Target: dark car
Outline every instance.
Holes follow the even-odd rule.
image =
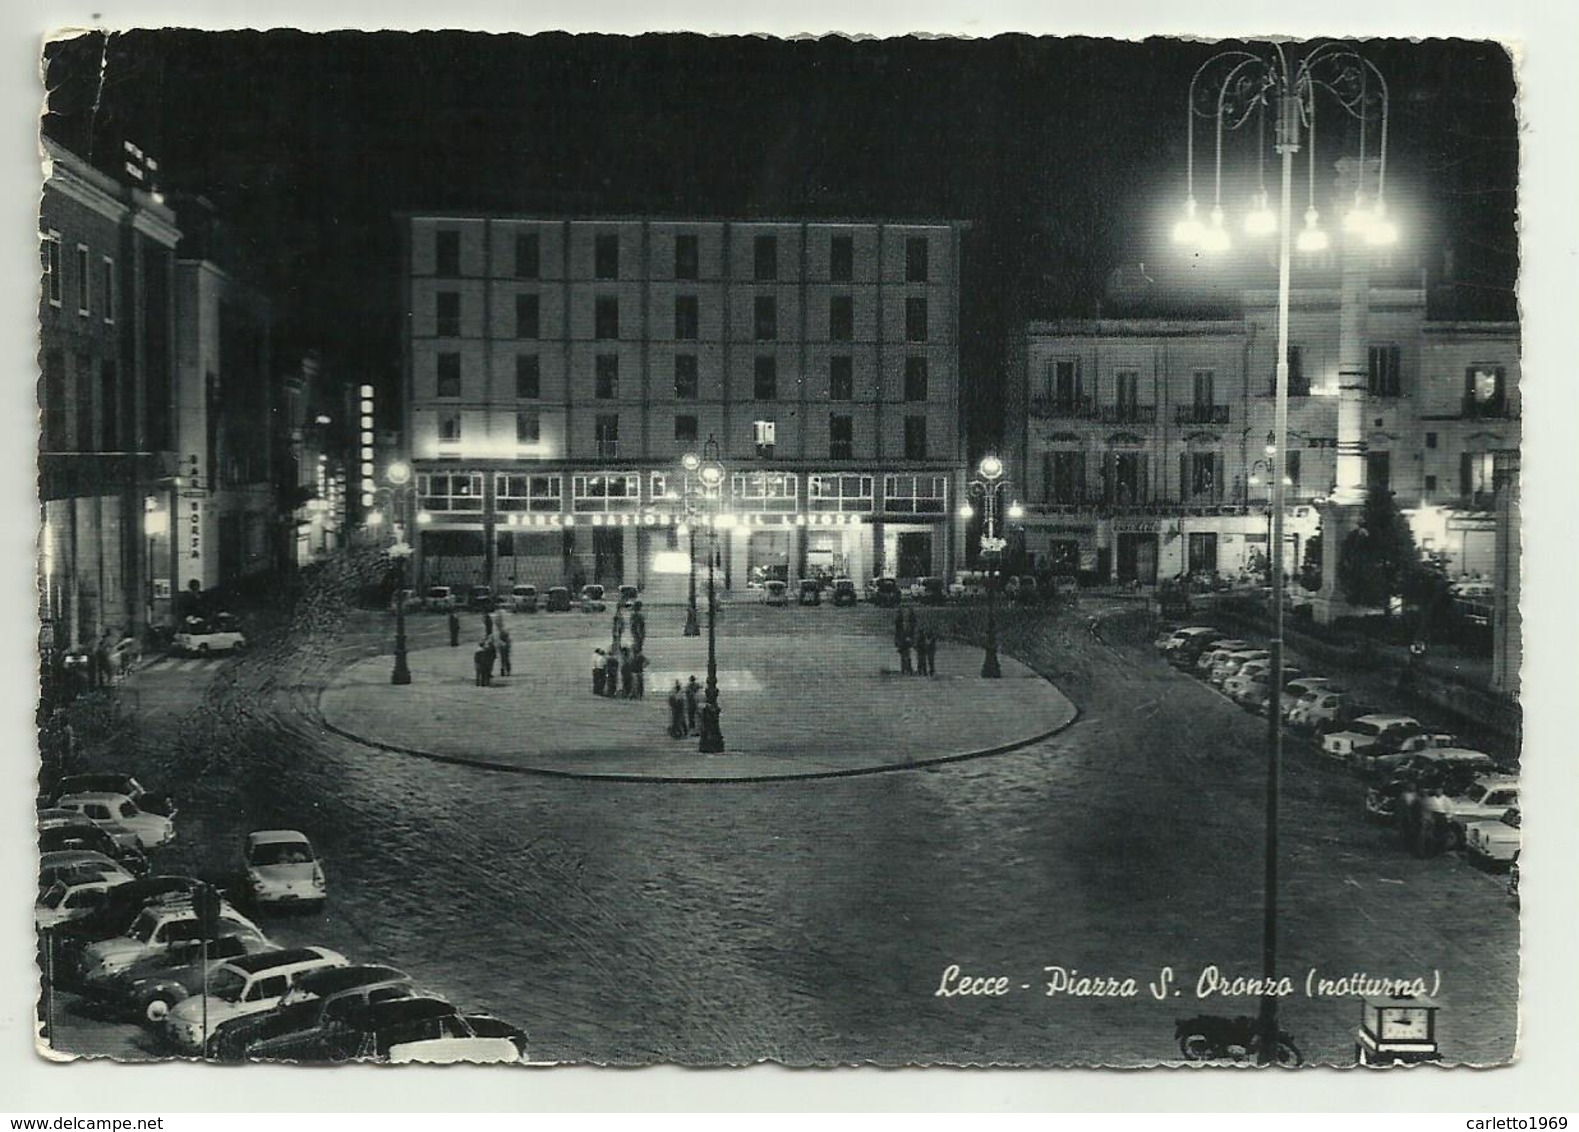
[[[902,591],[897,580],[891,576],[875,579],[872,590],[871,602],[875,605],[882,607],[891,607],[900,605],[902,600]]]
[[[809,578],[800,580],[797,593],[797,604],[803,606],[816,606],[821,604],[821,585],[816,579]]]
[[[858,594],[855,581],[848,577],[837,577],[832,581],[831,594],[831,602],[835,607],[846,606],[855,606],[858,601]]]
[[[496,601],[491,587],[484,585],[476,585],[471,588],[467,600],[467,609],[474,612],[493,612],[496,606]]]
[[[920,600],[927,604],[938,605],[945,604],[948,598],[947,584],[942,577],[923,577],[917,582],[920,589]]]
[[[1168,662],[1176,667],[1193,671],[1203,653],[1216,646],[1217,642],[1225,639],[1227,634],[1214,630],[1197,635],[1182,643],[1167,655]]]
[[[294,1055],[297,1060],[339,1062],[353,1060],[392,1061],[517,1061],[521,1052],[512,1034],[479,1034],[451,1003],[430,996],[410,996],[379,1001],[357,1002],[332,1011],[319,1035],[302,1043]]]
[[[82,994],[93,1004],[109,1012],[153,1023],[163,1018],[171,1005],[203,991],[207,977],[216,968],[231,959],[279,949],[258,932],[228,923],[225,931],[209,942],[201,939],[180,941],[167,950],[138,961],[122,971],[86,980]]]
[[[298,1059],[321,1048],[321,1042],[348,1014],[367,1003],[415,996],[416,992],[409,976],[395,968],[371,963],[315,970],[300,977],[274,1009],[220,1025],[209,1037],[209,1054],[221,1060],[266,1059]]]
[[[125,933],[149,903],[169,897],[188,895],[202,884],[197,879],[183,876],[145,876],[110,889],[104,904],[86,916],[60,926],[52,931],[57,981],[65,985],[78,967],[77,958],[90,944]]]
[[[548,612],[568,612],[572,610],[573,606],[570,590],[563,586],[554,586],[547,591],[544,608]]]
[[[40,853],[73,850],[87,850],[101,853],[120,864],[135,876],[145,876],[149,868],[147,857],[140,847],[119,843],[105,830],[88,820],[82,823],[61,824],[39,830],[38,839]]]

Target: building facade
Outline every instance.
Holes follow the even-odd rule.
[[[402,215],[406,331],[403,337],[404,431],[415,472],[416,577],[425,584],[635,584],[649,591],[678,583],[654,566],[662,552],[679,550],[686,486],[681,457],[715,440],[726,475],[716,523],[724,585],[739,588],[771,578],[944,574],[958,558],[961,467],[958,294],[960,223],[799,222]]]
[[[1097,580],[1146,585],[1182,574],[1236,574],[1264,568],[1270,530],[1268,458],[1275,411],[1276,295],[1250,291],[1237,318],[1200,320],[1135,319],[1032,322],[1014,351],[1015,373],[1006,401],[1006,448],[1025,491],[1024,545],[1039,563]],[[1452,572],[1489,577],[1496,563],[1495,466],[1520,445],[1519,338],[1515,323],[1431,322],[1420,290],[1370,288],[1365,316],[1369,364],[1363,405],[1365,482],[1387,484],[1410,520],[1421,548],[1445,555]],[[1333,489],[1336,470],[1340,293],[1336,290],[1294,291],[1290,311],[1290,374],[1284,564],[1292,572],[1302,562],[1305,542],[1322,529],[1317,506]]]
[[[134,634],[167,616],[171,579],[177,571],[178,547],[168,533],[176,476],[175,303],[176,216],[156,194],[123,185],[46,139],[47,170],[39,213],[42,277],[40,300],[39,603],[43,648],[54,653],[93,648],[105,639]]]

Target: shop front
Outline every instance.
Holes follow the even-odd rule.
[[[1155,585],[1158,579],[1159,555],[1159,524],[1155,519],[1139,520],[1118,519],[1113,522],[1117,581],[1122,584],[1150,586]]]

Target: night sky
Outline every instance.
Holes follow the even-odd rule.
[[[398,334],[394,210],[434,208],[554,214],[945,218],[971,222],[962,283],[962,366],[988,402],[973,431],[992,430],[1003,336],[1027,317],[1096,314],[1114,269],[1142,262],[1175,303],[1202,275],[1164,239],[1184,197],[1185,95],[1193,70],[1220,47],[1155,39],[1138,43],[1008,36],[987,40],[788,41],[682,35],[618,38],[609,36],[159,31],[86,36],[47,47],[48,134],[107,170],[119,169],[121,140],[131,139],[160,161],[162,189],[208,196],[280,313],[284,350],[318,349],[345,378],[395,383]],[[1512,317],[1518,260],[1514,221],[1518,160],[1512,62],[1496,44],[1438,40],[1364,45],[1392,87],[1389,193],[1407,227],[1400,263],[1445,283],[1449,245],[1454,289],[1433,296],[1437,315]],[[1327,194],[1340,141],[1339,114],[1327,112],[1318,141],[1318,193]],[[1254,129],[1231,136],[1224,167],[1255,180]],[[1210,173],[1210,134],[1197,128],[1197,197]]]

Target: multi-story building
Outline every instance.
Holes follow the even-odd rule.
[[[945,574],[957,557],[961,529],[956,514],[962,478],[958,325],[959,222],[580,219],[416,214],[403,216],[405,435],[416,471],[417,577],[428,583],[557,584],[590,581],[655,586],[654,555],[677,546],[685,485],[680,458],[715,439],[726,472],[721,560],[726,587],[771,577]]]
[[[40,208],[42,287],[39,304],[40,350],[40,613],[46,650],[92,648],[108,637],[134,633],[163,617],[178,564],[178,540],[170,539],[169,510],[175,500],[175,248],[179,237],[174,214],[155,193],[123,185],[49,140],[44,142],[49,163]]]
[[[1139,318],[1032,322],[1015,351],[1016,369],[1006,400],[1006,448],[1012,471],[1023,483],[1025,550],[1052,567],[1105,580],[1148,584],[1183,573],[1236,573],[1264,562],[1268,544],[1270,487],[1267,453],[1275,419],[1276,294],[1250,291],[1238,317],[1190,320]],[[1443,553],[1457,572],[1489,575],[1495,562],[1495,516],[1490,513],[1498,454],[1519,448],[1519,336],[1515,323],[1432,322],[1421,290],[1370,288],[1365,324],[1369,345],[1363,416],[1367,484],[1386,483],[1410,519],[1421,547]],[[1336,468],[1340,293],[1336,289],[1293,292],[1289,323],[1290,373],[1284,567],[1297,569],[1306,541],[1322,529],[1316,506],[1333,488]]]

